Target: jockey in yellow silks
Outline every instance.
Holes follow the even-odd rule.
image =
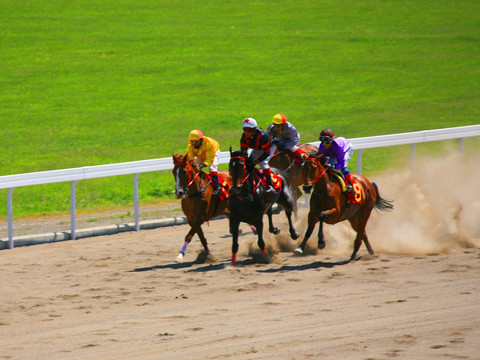
[[[217,196],[221,195],[221,190],[218,175],[218,168],[220,151],[218,142],[211,138],[203,135],[202,131],[195,129],[190,132],[186,151],[188,158],[192,159],[196,157],[201,164],[202,168],[208,166],[211,178],[215,189],[212,196]]]

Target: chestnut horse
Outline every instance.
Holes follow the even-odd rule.
[[[269,165],[282,171],[286,177],[293,191],[294,198],[295,204],[294,212],[296,212],[297,207],[296,203],[298,199],[302,194],[301,190],[299,188],[300,185],[303,185],[302,170],[302,166],[297,163],[288,152],[288,150],[281,150],[283,151],[277,150],[269,162]],[[312,144],[306,143],[298,146],[308,154],[318,153],[318,147]]]
[[[173,173],[176,183],[175,193],[177,198],[181,198],[181,206],[188,223],[191,227],[190,231],[186,235],[183,247],[176,259],[176,262],[182,262],[188,245],[196,233],[198,235],[207,255],[210,252],[201,225],[205,222],[215,217],[223,214],[228,215],[228,192],[229,188],[232,184],[231,178],[227,171],[218,171],[220,184],[226,189],[226,196],[212,197],[215,186],[208,175],[202,171],[200,165],[196,159],[187,159],[187,155],[183,154],[172,154],[174,166]]]
[[[283,174],[278,170],[271,168],[272,174],[276,175],[276,179],[271,182],[279,181],[280,185],[274,194],[269,194],[265,192],[266,186],[263,180],[249,158],[240,151],[233,151],[230,147],[230,152],[231,158],[229,164],[229,170],[233,183],[228,207],[230,211],[230,230],[233,238],[232,249],[232,258],[231,262],[232,266],[236,266],[236,254],[238,250],[238,242],[239,226],[240,222],[245,222],[256,227],[258,245],[264,255],[266,254],[265,245],[263,238],[263,214],[267,213],[269,224],[269,232],[275,234],[280,233],[280,229],[274,227],[272,219],[272,204],[277,203],[283,206],[289,223],[289,230],[291,238],[295,240],[300,236],[296,231],[292,223],[291,216],[294,205],[292,191],[289,184]]]
[[[294,250],[294,254],[302,254],[306,244],[314,229],[317,222],[320,222],[318,236],[318,248],[322,250],[325,246],[323,231],[323,223],[335,224],[344,220],[348,220],[353,228],[357,233],[354,243],[354,248],[350,260],[354,259],[361,245],[362,239],[369,253],[373,256],[374,252],[369,242],[365,229],[373,207],[382,211],[389,211],[393,209],[393,202],[384,199],[380,196],[377,185],[360,175],[353,175],[354,180],[353,189],[354,187],[353,201],[349,201],[347,193],[343,192],[340,183],[331,170],[326,170],[321,161],[322,154],[316,157],[311,157],[306,160],[302,170],[305,191],[308,192],[314,188],[310,201],[310,210],[308,216],[308,226],[303,240],[299,247]]]

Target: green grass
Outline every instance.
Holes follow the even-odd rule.
[[[480,2],[476,0],[453,1],[431,0],[312,1],[154,0],[102,0],[97,2],[82,0],[3,0],[0,4],[0,119],[2,127],[0,169],[2,175],[165,157],[184,151],[189,130],[199,128],[219,141],[224,152],[231,146],[238,148],[242,118],[253,115],[265,128],[275,113],[282,112],[299,128],[303,142],[315,141],[321,129],[327,127],[346,137],[369,136],[475,124],[479,123],[480,73]],[[79,182],[77,192],[77,203],[79,210],[132,204],[132,176]],[[15,215],[25,215],[69,211],[69,183],[16,189],[14,193]],[[363,171],[374,173],[408,162],[408,148],[396,147],[365,151]],[[172,196],[173,178],[168,171],[140,176],[140,198],[143,203]],[[0,192],[0,216],[6,216],[6,205],[5,190]]]

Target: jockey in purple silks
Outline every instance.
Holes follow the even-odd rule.
[[[353,147],[349,141],[343,137],[335,138],[333,131],[329,129],[323,129],[320,134],[319,139],[321,142],[319,149],[318,154],[323,154],[327,157],[326,166],[334,170],[340,171],[344,177],[348,193],[353,191],[351,175],[347,167],[348,163],[352,156],[354,151]]]

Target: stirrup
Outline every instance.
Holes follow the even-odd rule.
[[[266,190],[266,193],[274,193],[275,191],[275,190],[272,185],[269,185]]]
[[[353,192],[353,188],[352,185],[348,184],[346,184],[346,192]]]
[[[220,188],[216,188],[212,194],[213,197],[216,197],[222,195],[221,190]]]

